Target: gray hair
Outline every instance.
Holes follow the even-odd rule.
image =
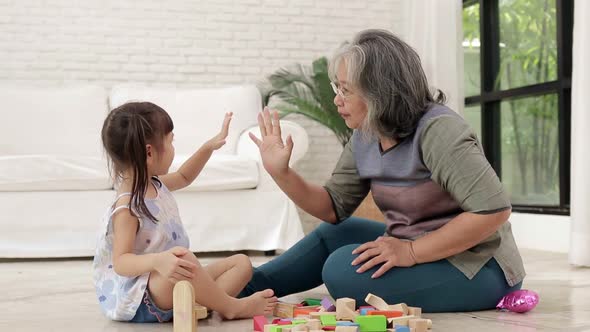
[[[372,137],[386,137],[398,140],[402,139],[413,134],[420,119],[432,103],[444,104],[446,99],[443,91],[437,90],[436,99],[430,89],[417,52],[406,43],[390,32],[385,30],[365,30],[358,33],[351,43],[345,43],[337,51],[330,61],[329,74],[331,79],[335,81],[339,63],[344,60],[347,66],[347,79],[355,88],[359,90],[367,105],[368,113],[361,127],[363,133]]]

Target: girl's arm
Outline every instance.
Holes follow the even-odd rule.
[[[188,186],[195,180],[202,170],[214,151],[222,147],[226,143],[226,139],[228,135],[229,127],[233,113],[230,112],[225,114],[221,132],[205,143],[176,171],[159,177],[159,178],[166,186],[171,191],[178,190]]]

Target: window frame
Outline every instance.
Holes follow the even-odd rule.
[[[479,95],[465,96],[465,107],[476,106],[481,106],[481,138],[486,157],[501,179],[502,173],[500,103],[508,99],[519,98],[551,94],[557,95],[558,115],[559,175],[559,205],[527,205],[517,204],[513,205],[513,212],[565,215],[570,215],[570,144],[571,122],[571,85],[573,30],[573,0],[556,0],[556,36],[558,69],[556,80],[503,90],[495,89],[496,79],[500,66],[500,41],[499,0],[463,0],[463,8],[479,4],[480,50],[480,69],[481,83]]]

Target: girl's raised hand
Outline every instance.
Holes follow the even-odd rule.
[[[221,131],[216,135],[204,144],[212,150],[216,150],[220,148],[225,145],[229,130],[229,126],[234,112],[225,113],[225,115],[222,126]]]
[[[194,272],[197,267],[195,264],[179,257],[188,253],[188,249],[181,247],[174,247],[158,254],[155,264],[155,270],[175,285],[178,281],[185,280],[190,281],[194,276]]]

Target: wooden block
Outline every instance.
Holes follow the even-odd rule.
[[[403,317],[390,318],[389,317],[388,322],[393,325],[408,326],[409,322],[409,320],[418,318],[414,316],[401,316]]]
[[[357,315],[355,311],[356,305],[356,300],[349,298],[340,298],[336,300],[336,320],[353,320]]]
[[[360,330],[364,332],[378,332],[385,331],[387,327],[387,321],[385,316],[372,316],[366,315],[362,316],[360,315],[355,318],[355,322],[360,325]]]
[[[274,309],[273,315],[277,317],[284,318],[293,318],[294,316],[294,311],[296,307],[297,309],[297,305],[288,303],[278,302]]]
[[[381,311],[386,311],[390,310],[388,304],[381,298],[377,296],[370,293],[369,293],[365,299],[365,302]]]
[[[337,314],[334,312],[312,312],[309,314],[312,319],[320,319],[321,316],[330,315],[334,316]]]
[[[208,315],[208,311],[206,307],[199,305],[195,305],[194,307],[195,317],[197,320],[206,318]]]
[[[322,315],[321,317],[320,315],[320,320],[323,326],[336,326],[336,316],[334,315]]]
[[[410,319],[409,322],[408,326],[411,328],[415,328],[415,331],[418,332],[426,332],[428,329],[428,320],[424,319]]]
[[[316,312],[319,310],[320,306],[303,306],[305,307],[300,307],[294,308],[293,312],[293,316],[296,317],[300,315],[308,315],[312,312]]]
[[[253,319],[253,323],[254,331],[264,332],[264,326],[269,323],[268,322],[265,316],[254,316]]]
[[[421,317],[422,309],[418,307],[409,307],[408,305],[408,315],[412,315],[417,317]]]
[[[399,311],[384,311],[374,310],[376,311],[371,311],[366,314],[369,315],[383,315],[387,318],[391,318],[400,317],[404,316],[403,312]]]
[[[409,307],[404,303],[398,303],[400,304],[391,305],[387,306],[390,308],[387,310],[392,311],[400,311],[404,313],[404,315],[409,315]]]
[[[194,289],[191,283],[185,280],[175,284],[173,291],[173,314],[174,318],[173,323],[173,332],[196,332],[197,322],[195,315],[194,306],[195,300]]]
[[[321,330],[321,321],[318,319],[309,319],[305,325],[311,330]]]
[[[267,324],[265,325],[264,326],[264,331],[262,332],[271,332],[274,328],[276,331],[276,327],[278,327],[278,325],[274,324]]]
[[[329,297],[324,297],[321,302],[322,307],[327,311],[332,312],[336,310],[336,308],[333,303]]]
[[[358,332],[358,327],[354,326],[336,326],[335,332]]]

